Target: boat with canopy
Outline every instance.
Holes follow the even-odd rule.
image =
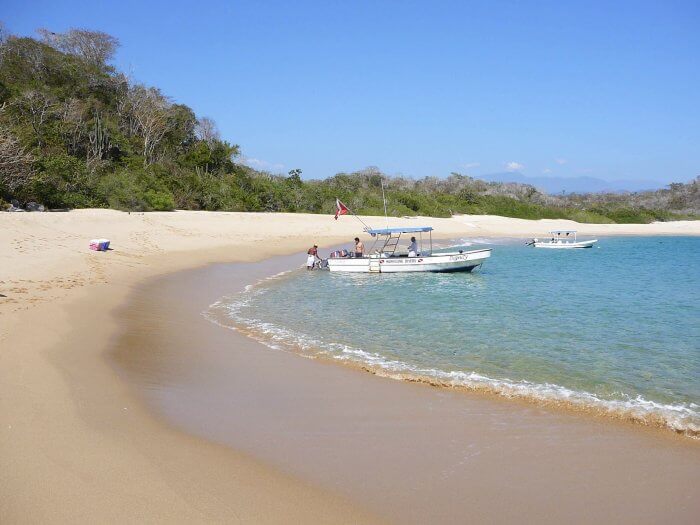
[[[329,271],[336,272],[389,273],[412,272],[469,272],[482,265],[491,255],[491,249],[442,251],[433,252],[432,234],[433,228],[429,226],[407,226],[377,229],[365,228],[366,232],[374,238],[374,242],[370,248],[367,256],[357,257],[352,253],[337,252],[327,260]],[[402,235],[413,234],[411,245],[405,250],[399,246]],[[427,233],[427,248],[424,244],[426,235]]]
[[[549,232],[552,237],[548,240],[539,240],[538,238],[534,238],[529,244],[537,248],[560,249],[571,249],[590,248],[597,242],[597,239],[582,241],[577,241],[577,232],[574,230],[554,230]]]

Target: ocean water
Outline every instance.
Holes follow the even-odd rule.
[[[212,305],[206,315],[223,324],[240,329],[272,347],[349,362],[398,379],[426,381],[433,384],[477,390],[569,407],[666,427],[696,437],[700,434],[700,239],[687,237],[603,237],[593,249],[565,251],[542,250],[524,246],[522,241],[458,240],[455,245],[493,248],[492,257],[474,274],[349,274],[296,270],[257,283]]]

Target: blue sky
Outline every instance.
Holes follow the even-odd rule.
[[[122,44],[114,64],[141,82],[159,87],[170,97],[217,121],[224,138],[240,145],[250,164],[278,172],[300,167],[306,177],[318,178],[375,165],[389,174],[446,176],[452,171],[475,175],[514,170],[529,176],[589,176],[608,180],[647,179],[664,183],[689,180],[700,174],[700,1],[617,2],[424,2],[292,2],[38,1],[1,0],[0,18],[13,34],[30,35],[41,26],[59,32],[74,26],[102,30],[119,38]]]

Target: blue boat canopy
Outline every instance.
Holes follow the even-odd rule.
[[[372,236],[381,235],[386,235],[408,233],[429,232],[433,230],[433,228],[429,226],[425,226],[421,227],[397,227],[391,228],[373,229],[369,229],[365,230]]]

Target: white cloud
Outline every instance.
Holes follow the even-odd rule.
[[[514,161],[510,161],[505,164],[505,166],[506,170],[511,172],[518,171],[524,169],[524,165],[520,163]]]
[[[280,171],[284,170],[285,166],[280,163],[272,163],[265,160],[249,157],[242,156],[239,162],[252,168],[260,170],[273,171]]]
[[[544,174],[548,174],[552,173],[552,170],[548,168],[546,168],[542,170],[543,175]]]
[[[558,158],[554,161],[558,164],[563,165],[567,163],[567,159],[562,158]]]
[[[481,166],[479,162],[472,162],[470,163],[462,164],[461,163],[460,168],[467,170]]]

